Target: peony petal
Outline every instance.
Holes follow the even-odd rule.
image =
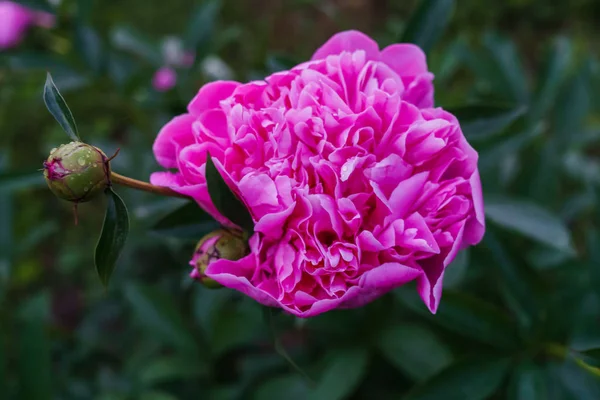
[[[389,66],[401,77],[412,77],[428,73],[426,58],[425,54],[418,46],[411,44],[393,44],[382,50],[380,56],[380,60]]]
[[[165,168],[176,168],[179,154],[181,150],[195,142],[192,126],[196,118],[189,114],[184,114],[173,119],[162,128],[155,141],[153,147],[153,151],[158,163]]]
[[[260,303],[267,306],[276,307],[281,304],[270,294],[266,291],[259,289],[250,283],[247,277],[256,267],[256,260],[255,256],[251,254],[237,261],[233,261],[222,259],[211,263],[206,270],[206,276],[216,281],[222,285],[239,291],[254,299]]]
[[[481,183],[480,179],[479,172],[475,170],[469,181],[472,191],[472,199],[475,212],[475,216],[470,218],[467,222],[464,235],[464,241],[466,245],[474,245],[479,243],[483,237],[485,232],[485,219],[484,206]]]
[[[188,111],[192,114],[197,116],[209,109],[221,107],[219,102],[229,97],[240,84],[241,83],[230,81],[216,81],[204,85],[188,106]]]
[[[378,58],[379,48],[377,43],[372,39],[366,35],[356,30],[351,30],[336,34],[332,37],[321,47],[316,51],[312,58],[314,60],[324,59],[330,55],[338,55],[345,51],[352,52],[359,50],[364,50],[368,59],[376,60]]]
[[[397,263],[385,263],[365,273],[360,279],[359,283],[362,288],[370,290],[382,290],[391,289],[412,281],[423,274],[421,270]]]

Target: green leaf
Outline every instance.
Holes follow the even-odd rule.
[[[125,296],[131,306],[139,324],[146,329],[148,333],[175,347],[183,354],[194,356],[198,354],[198,347],[193,334],[188,328],[186,324],[183,316],[169,295],[163,291],[156,288],[140,284],[130,284],[125,291]]]
[[[583,297],[581,301],[577,304],[576,310],[572,312],[575,317],[570,329],[569,347],[576,351],[581,352],[600,348],[600,329],[598,329],[600,324],[600,298],[595,294],[590,294]],[[598,268],[597,264],[591,268]],[[594,246],[598,246],[597,242]]]
[[[144,366],[139,372],[139,379],[142,384],[149,387],[167,382],[178,380],[186,380],[197,379],[207,373],[207,366],[203,363],[198,363],[199,360],[194,358],[187,358],[175,356],[170,356],[151,360],[149,364]]]
[[[590,255],[589,258],[589,265],[591,286],[595,291],[597,297],[600,298],[600,244],[600,236],[599,232],[595,229],[590,229],[587,234],[587,247]]]
[[[106,192],[107,199],[108,200],[105,217],[100,237],[96,247],[95,256],[95,264],[97,272],[103,285],[107,286],[121,252],[125,244],[129,231],[129,218],[127,209],[123,201],[110,187]]]
[[[600,399],[600,377],[587,371],[573,359],[553,368],[553,371],[558,379],[559,379],[567,390],[569,392],[578,400],[596,399]]]
[[[540,309],[540,305],[536,300],[533,293],[532,286],[529,281],[529,277],[525,273],[526,271],[512,259],[500,241],[496,236],[493,230],[488,229],[483,240],[483,248],[489,250],[493,264],[498,272],[498,286],[507,306],[518,319],[521,326],[526,329],[530,328]]]
[[[429,52],[440,38],[448,24],[453,13],[454,5],[454,0],[422,0],[416,12],[410,19],[400,41],[415,44],[422,48],[425,53]]]
[[[331,359],[326,368],[317,385],[307,398],[310,400],[341,400],[349,397],[360,384],[367,371],[368,357],[368,353],[366,349],[350,349],[332,354]]]
[[[195,49],[209,42],[214,30],[215,25],[221,8],[221,0],[211,0],[200,4],[193,13],[188,25],[185,44],[188,49]]]
[[[459,286],[463,281],[467,272],[469,266],[470,258],[470,252],[468,248],[463,250],[459,251],[456,257],[449,266],[445,269],[444,276],[444,288],[455,288]]]
[[[7,190],[0,190],[0,221],[2,221],[0,224],[0,306],[2,304],[5,293],[4,286],[8,284],[11,271],[11,264],[14,250],[13,235],[13,219],[15,214],[12,196]],[[3,157],[5,152],[0,152],[0,173],[4,174],[5,167],[8,165],[8,157]]]
[[[42,0],[20,0],[17,2],[32,9],[40,11],[49,12],[51,13],[53,10],[48,1]]]
[[[42,172],[37,172],[33,173],[30,171],[25,171],[23,172],[0,172],[0,192],[8,193],[14,191],[36,187],[40,187],[45,186],[45,182]]]
[[[139,56],[143,59],[151,63],[155,66],[159,66],[163,64],[162,55],[156,46],[147,38],[139,32],[128,26],[121,26],[114,28],[111,32],[111,40],[115,47],[128,52]]]
[[[264,307],[263,312],[269,328],[276,352],[300,375],[304,377],[307,381],[312,383],[312,379],[310,377],[293,359],[289,354],[279,338],[276,330],[274,310],[272,308]]]
[[[466,106],[455,108],[449,108],[448,111],[455,115],[458,119],[460,123],[462,131],[469,140],[483,140],[488,139],[502,132],[509,126],[526,112],[526,107],[522,106],[512,107],[493,106],[483,105],[475,105],[471,106]]]
[[[229,220],[246,231],[251,235],[254,230],[254,225],[252,217],[246,207],[231,190],[215,166],[209,153],[207,153],[206,169],[205,170],[207,185],[211,200],[219,212]]]
[[[384,329],[377,338],[377,345],[383,357],[412,379],[418,381],[424,381],[451,364],[454,359],[450,350],[429,328],[418,324],[404,322]]]
[[[0,392],[5,394],[8,392],[7,377],[7,360],[4,341],[4,336],[0,334]]]
[[[219,308],[213,311],[213,318],[210,325],[208,334],[211,352],[214,356],[220,356],[237,348],[241,348],[250,346],[262,335],[266,333],[262,317],[262,307],[249,299],[244,299],[246,300],[236,304],[231,302],[218,304]]]
[[[171,394],[163,391],[159,391],[153,390],[155,391],[148,391],[141,394],[140,399],[149,400],[178,400],[179,398],[174,395]]]
[[[50,344],[46,335],[43,321],[32,319],[23,322],[20,328],[18,338],[18,364],[19,386],[19,399],[28,400],[36,400],[53,399],[53,381],[52,368],[50,354]]]
[[[156,223],[152,226],[152,230],[163,235],[181,238],[199,239],[212,231],[219,228],[219,224],[195,202],[189,202],[163,217]]]
[[[508,391],[508,399],[513,400],[548,400],[548,394],[547,379],[545,375],[545,371],[534,364],[529,362],[518,365],[512,373]]]
[[[505,37],[498,35],[489,33],[484,36],[484,42],[492,61],[497,67],[500,74],[499,78],[506,86],[506,88],[511,95],[510,99],[520,104],[527,103],[529,96],[528,83],[525,74],[515,43],[511,40]]]
[[[550,212],[531,202],[495,196],[487,196],[485,201],[486,205],[485,209],[487,218],[497,224],[503,227],[517,232],[532,239],[549,246],[566,252],[573,253],[570,232],[562,221]]]
[[[543,68],[534,100],[532,103],[532,108],[530,118],[534,122],[541,118],[552,106],[557,96],[567,70],[571,62],[572,46],[570,40],[564,37],[558,37],[553,41]]]
[[[493,360],[489,357],[484,360],[466,360],[452,365],[434,377],[418,386],[405,397],[405,400],[484,400],[490,398],[500,386],[505,376],[509,369],[509,361],[502,359]]]
[[[567,82],[557,99],[555,108],[553,114],[554,130],[560,143],[567,144],[582,136],[586,119],[589,115],[591,105],[589,88],[590,84],[590,79],[584,68],[581,68],[573,78]]]
[[[103,54],[103,48],[102,41],[99,35],[92,27],[85,25],[78,25],[76,29],[75,42],[78,50],[86,64],[96,73],[99,73],[102,69],[105,58]]]
[[[432,323],[439,325],[458,334],[495,347],[504,348],[514,348],[517,344],[516,328],[513,321],[505,312],[494,305],[483,300],[461,293],[445,291],[436,315],[432,315],[425,306],[414,288],[404,287],[394,292],[397,296],[407,307]]]
[[[64,99],[55,84],[49,72],[47,73],[47,77],[44,88],[43,99],[48,110],[58,122],[62,128],[73,141],[81,141],[74,118]]]
[[[496,143],[490,150],[480,152],[479,165],[480,171],[497,170],[500,163],[508,157],[518,155],[520,151],[541,135],[543,131],[541,125],[539,125],[534,128],[519,133],[499,143]]]
[[[306,400],[309,395],[309,388],[304,379],[300,376],[296,374],[291,374],[289,375],[281,376],[267,381],[258,387],[252,398],[255,400],[272,400],[281,398],[282,394],[285,394],[285,400]]]

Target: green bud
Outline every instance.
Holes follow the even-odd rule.
[[[50,155],[44,163],[44,176],[51,191],[58,197],[65,200],[77,203],[89,201],[110,186],[110,169],[108,157],[99,148],[80,142],[71,142],[51,151]]]
[[[204,236],[198,243],[191,264],[195,268],[189,276],[198,280],[206,286],[210,288],[221,288],[220,284],[205,275],[206,270],[210,264],[220,259],[235,261],[240,259],[246,255],[248,250],[247,245],[243,237],[224,229],[219,229]]]

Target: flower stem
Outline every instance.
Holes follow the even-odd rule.
[[[163,196],[190,199],[190,197],[176,192],[166,187],[157,186],[152,184],[127,177],[111,171],[111,182],[120,185],[135,189]]]

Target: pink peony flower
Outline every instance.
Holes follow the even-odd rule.
[[[50,28],[54,25],[55,19],[54,15],[44,12],[37,12],[19,4],[11,1],[0,1],[0,50],[8,49],[17,45],[21,42],[24,37],[26,32],[31,25],[37,25],[46,28]]]
[[[176,85],[177,79],[177,74],[175,70],[169,67],[163,67],[156,71],[153,78],[152,84],[155,90],[162,92],[167,91],[171,89]]]
[[[188,113],[174,118],[160,131],[153,148],[156,158],[163,167],[178,171],[153,173],[151,181],[192,197],[219,221],[231,226],[210,201],[204,174],[207,151],[228,183],[250,210],[255,222],[255,234],[249,239],[250,254],[236,261],[222,259],[208,264],[206,275],[225,286],[236,289],[266,305],[279,307],[300,317],[310,317],[335,308],[358,307],[407,282],[416,280],[419,294],[431,312],[435,312],[440,301],[444,271],[461,249],[479,242],[485,230],[482,197],[475,150],[465,140],[456,117],[433,105],[432,73],[428,72],[425,55],[418,47],[408,44],[395,44],[380,51],[375,41],[357,31],[338,33],[316,52],[311,61],[248,84],[222,81],[206,84],[188,106]]]

